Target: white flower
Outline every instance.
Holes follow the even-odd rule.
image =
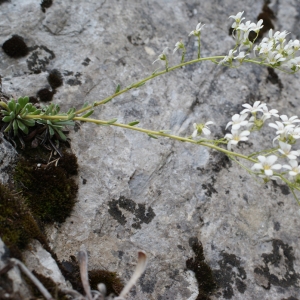
[[[235,21],[232,25],[231,27],[235,30],[237,30],[237,27],[240,25],[241,21],[245,19],[244,16],[242,19],[242,16],[244,12],[245,11],[237,13],[237,15],[236,16],[232,15],[228,18],[233,18]]]
[[[203,133],[205,136],[209,136],[211,133],[210,128],[209,130],[208,126],[214,124],[214,122],[210,121],[209,121],[204,124],[199,124],[195,123],[193,124],[194,130],[192,134],[192,137],[195,138]]]
[[[245,54],[245,52],[241,51],[243,52],[240,52],[238,56],[234,57],[234,59],[236,59],[240,61],[241,63],[247,55],[248,55],[250,54]]]
[[[281,115],[280,118],[282,120],[283,124],[287,125],[291,125],[293,123],[299,123],[300,121],[298,118],[298,116],[293,116],[289,118],[285,115]]]
[[[201,31],[202,29],[205,25],[204,23],[201,27],[201,22],[197,24],[196,29],[196,30],[191,31],[189,35],[189,36],[193,35],[196,36],[200,36]]]
[[[263,113],[262,120],[264,122],[268,119],[272,117],[272,116],[279,117],[278,112],[279,111],[275,109],[271,109],[269,112],[267,106],[265,106],[261,109],[263,109]]]
[[[279,170],[283,167],[279,164],[274,164],[278,158],[274,155],[271,155],[267,157],[263,156],[258,156],[259,163],[257,163],[252,166],[252,170],[260,170],[264,173],[261,175],[259,175],[259,176],[264,178],[273,176],[273,170]]]
[[[294,51],[298,51],[300,48],[300,44],[299,40],[294,40],[293,43]]]
[[[294,58],[284,62],[283,65],[288,68],[295,72],[299,70],[300,68],[300,57],[295,57],[297,58]]]
[[[246,113],[248,112],[253,113],[258,111],[262,112],[263,111],[263,107],[267,105],[265,103],[261,103],[260,105],[260,101],[256,101],[253,106],[252,106],[248,104],[246,104],[248,103],[241,105],[247,109],[245,109],[239,113],[241,114],[241,115]]]
[[[234,58],[234,53],[235,53],[238,51],[236,50],[231,49],[229,52],[228,56],[225,56],[224,59],[222,59],[219,63],[219,65],[224,63],[227,62],[231,63]]]
[[[225,129],[226,129],[231,125],[232,125],[232,129],[237,130],[242,126],[247,126],[248,122],[249,121],[245,120],[247,118],[247,114],[242,115],[236,114],[233,116],[232,117],[232,121],[228,122]]]
[[[229,16],[229,18],[233,18],[235,21],[235,22],[239,23],[244,19],[246,18],[241,18],[244,12],[243,10],[242,12],[238,12],[237,15],[234,16],[234,15]]]
[[[294,127],[291,127],[295,125],[289,125],[287,126],[292,126],[287,130],[287,134],[294,139],[300,139],[300,127],[296,126],[298,127],[292,128]]]
[[[250,135],[250,131],[245,130],[245,131],[240,132],[237,130],[232,129],[231,132],[231,134],[229,133],[225,135],[225,139],[229,140],[227,146],[228,150],[231,150],[231,146],[233,145],[237,145],[239,141],[244,141],[248,140],[248,137],[246,136]]]
[[[272,43],[262,43],[258,46],[259,50],[259,54],[268,55],[268,53],[272,50],[273,46]]]
[[[248,21],[245,23],[241,23],[237,28],[237,30],[242,30],[240,31],[248,32],[253,26],[254,25],[256,24],[252,23],[250,22],[252,21]]]
[[[269,126],[276,129],[276,134],[279,134],[273,140],[273,145],[275,141],[275,140],[279,139],[283,140],[283,139],[287,138],[288,134],[290,134],[290,131],[296,126],[291,124],[285,126],[282,122],[276,121],[274,122],[276,123],[269,123]]]
[[[274,65],[282,61],[284,61],[287,59],[283,57],[282,54],[275,51],[270,51],[269,53],[268,51],[268,56],[266,58],[267,63],[271,64],[269,65]]]
[[[274,35],[274,38],[275,40],[280,42],[281,44],[285,39],[285,38],[289,33],[286,31],[281,32],[277,31]]]
[[[262,27],[263,29],[263,24],[262,26],[263,21],[264,20],[260,19],[257,24],[253,23],[251,24],[253,24],[251,28],[251,31],[255,31],[257,34],[258,32]]]
[[[165,61],[167,58],[166,54],[168,50],[168,47],[166,47],[163,51],[158,57],[152,64],[156,63],[155,62],[160,60]]]
[[[291,160],[292,160],[296,159],[299,155],[298,151],[291,151],[291,147],[293,147],[289,144],[285,143],[281,141],[279,141],[280,150],[279,148],[278,151],[284,156]]]
[[[283,165],[283,168],[285,168],[289,170],[289,175],[293,177],[293,176],[297,176],[300,172],[300,166],[299,166],[297,161],[295,160],[290,160],[289,163],[291,165]]]
[[[173,50],[173,54],[179,49],[184,49],[185,48],[183,43],[180,41],[178,41],[175,45],[175,49]]]

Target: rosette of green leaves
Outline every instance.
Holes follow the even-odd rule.
[[[47,106],[45,106],[42,110],[41,115],[49,116],[53,116],[57,117],[57,119],[53,119],[49,120],[45,119],[39,119],[38,118],[37,123],[41,124],[46,125],[49,133],[50,137],[52,137],[56,134],[64,141],[68,140],[67,139],[67,138],[63,131],[64,131],[65,126],[74,126],[75,122],[71,120],[75,117],[74,111],[75,113],[75,108],[71,108],[67,113],[63,113],[59,114],[60,110],[60,109],[59,105],[55,104],[51,104]],[[69,118],[65,119],[60,119],[59,117],[61,116],[66,117],[66,116]]]
[[[13,99],[9,100],[7,104],[1,100],[0,105],[2,109],[0,114],[3,116],[2,121],[9,124],[5,128],[4,132],[8,132],[13,131],[14,136],[17,136],[20,129],[23,133],[28,134],[29,129],[27,128],[35,126],[35,119],[24,119],[28,115],[39,115],[41,112],[41,110],[36,108],[32,103],[29,103],[29,97],[22,97],[17,100]]]

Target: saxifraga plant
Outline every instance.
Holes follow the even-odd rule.
[[[230,16],[234,21],[232,25],[232,35],[235,40],[235,45],[226,56],[201,57],[201,36],[204,26],[199,23],[194,30],[190,32],[189,36],[194,36],[198,42],[197,58],[189,61],[185,61],[186,48],[182,41],[176,42],[174,52],[181,51],[181,63],[174,66],[169,66],[167,47],[154,62],[162,62],[165,66],[163,71],[156,70],[149,76],[123,89],[118,85],[114,94],[100,101],[85,105],[79,110],[72,108],[66,113],[60,113],[58,105],[51,104],[43,109],[29,103],[27,97],[14,100],[0,102],[2,121],[6,124],[3,128],[9,138],[18,137],[22,143],[23,137],[34,135],[36,126],[42,126],[43,136],[41,145],[47,140],[53,148],[58,150],[54,144],[54,140],[67,140],[64,131],[65,126],[74,126],[75,121],[88,122],[100,125],[109,125],[137,131],[147,134],[150,138],[166,137],[180,141],[192,143],[214,149],[225,154],[244,168],[251,174],[263,178],[264,182],[280,179],[288,185],[300,206],[295,190],[300,191],[300,168],[297,159],[300,154],[300,150],[291,150],[300,137],[300,119],[296,116],[289,117],[285,115],[279,115],[277,109],[269,109],[265,103],[255,102],[253,106],[247,103],[243,105],[244,109],[239,114],[235,114],[225,128],[231,127],[231,132],[219,139],[207,139],[211,132],[210,126],[215,122],[197,123],[193,124],[194,129],[190,136],[184,137],[170,134],[165,130],[151,130],[138,127],[139,121],[134,121],[127,124],[118,123],[117,119],[103,120],[90,118],[94,111],[95,107],[106,104],[116,97],[132,89],[139,88],[149,80],[188,65],[205,61],[210,61],[215,64],[235,68],[239,67],[245,63],[250,63],[272,68],[291,74],[298,72],[300,68],[300,57],[296,55],[300,48],[300,40],[291,40],[287,42],[286,38],[289,33],[287,31],[275,32],[271,29],[266,37],[258,44],[254,45],[263,26],[261,19],[256,24],[250,21],[244,22],[243,12]],[[252,131],[260,131],[270,118],[280,118],[280,120],[268,125],[276,130],[272,148],[245,155],[233,151],[232,147],[236,146],[240,141],[247,141]],[[278,159],[287,160],[285,164],[274,164]],[[252,167],[245,165],[241,161],[252,163]]]

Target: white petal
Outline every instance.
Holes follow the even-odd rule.
[[[274,155],[271,155],[266,158],[266,163],[270,166],[271,166],[277,161],[278,157]]]
[[[258,170],[263,169],[263,167],[261,163],[255,163],[252,167],[251,169],[256,170],[257,169]]]
[[[197,135],[198,131],[196,130],[194,130],[192,134],[192,136],[194,139]]]
[[[205,123],[205,126],[211,125],[215,123],[211,121],[209,121]]]
[[[264,171],[267,176],[272,176],[273,175],[273,171],[270,169]]]
[[[257,157],[260,162],[263,163],[266,161],[266,157],[264,156],[259,156]]]
[[[240,124],[233,124],[232,127],[233,130],[238,130],[240,128]]]
[[[280,170],[282,167],[282,165],[280,164],[276,164],[272,166],[271,165],[271,169],[276,170]]]
[[[211,134],[211,131],[209,129],[205,128],[203,128],[202,131],[204,134],[204,135],[208,135],[207,136]]]

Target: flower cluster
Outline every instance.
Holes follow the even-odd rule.
[[[252,131],[256,130],[260,130],[266,120],[272,116],[277,116],[277,110],[271,110],[269,111],[265,103],[260,103],[260,101],[256,101],[252,106],[249,104],[243,104],[244,109],[239,113],[241,114],[236,114],[232,117],[232,121],[228,122],[226,129],[231,126],[231,133],[227,133],[224,138],[228,141],[227,146],[228,150],[231,150],[232,145],[236,145],[241,141],[247,141],[250,134],[250,130]],[[250,114],[250,118],[247,120]]]
[[[253,44],[257,38],[262,27],[263,20],[259,20],[256,24],[250,21],[243,23],[242,21],[246,18],[242,17],[244,12],[240,12],[236,15],[228,17],[234,19],[234,23],[232,24],[233,32],[232,34],[236,41],[236,44],[234,48],[230,50],[227,56],[218,63],[221,64],[226,64],[232,66],[233,60],[237,60],[241,64],[246,57],[246,56],[250,55],[250,51],[253,49],[254,58],[260,62],[265,63],[273,67],[282,67],[296,73],[300,68],[300,57],[295,57],[300,48],[300,44],[299,40],[291,40],[286,43],[286,37],[289,33],[286,31],[278,31],[274,33],[271,28],[267,37],[263,38],[259,44],[253,47]],[[257,36],[253,39],[249,39],[250,32],[254,32]],[[237,52],[239,46],[239,53],[235,56],[234,56]]]
[[[232,151],[232,146],[236,146],[239,142],[248,140],[251,132],[261,130],[266,121],[273,117],[278,118],[282,121],[275,121],[275,123],[269,123],[269,126],[276,129],[275,136],[272,143],[278,142],[277,146],[269,151],[267,156],[261,155],[257,155],[257,161],[252,167],[252,172],[267,181],[271,179],[275,180],[286,174],[287,172],[277,173],[281,170],[288,170],[292,182],[300,182],[300,167],[296,158],[300,157],[300,150],[292,150],[292,147],[300,137],[300,126],[296,125],[300,123],[300,119],[296,116],[289,117],[285,115],[279,115],[278,110],[274,109],[269,110],[266,104],[259,101],[257,101],[252,105],[247,103],[242,105],[244,109],[238,114],[232,115],[232,120],[228,122],[225,129],[231,128],[231,132],[226,134],[220,141],[226,141],[228,151]],[[203,135],[206,137],[211,134],[210,125],[214,124],[211,120],[205,123],[193,124],[194,130],[190,138],[196,139]],[[276,163],[279,158],[288,160],[288,164],[283,164]],[[208,140],[205,139],[200,139],[199,142]]]
[[[291,40],[286,44],[286,37],[289,33],[286,31],[280,32],[278,31],[273,34],[273,30],[271,28],[268,37],[263,38],[260,44],[255,46],[253,49],[255,55],[258,55],[261,60],[273,66],[280,66],[285,67],[295,72],[299,70],[300,66],[300,57],[295,57],[296,52],[300,49],[300,44],[299,40]]]

